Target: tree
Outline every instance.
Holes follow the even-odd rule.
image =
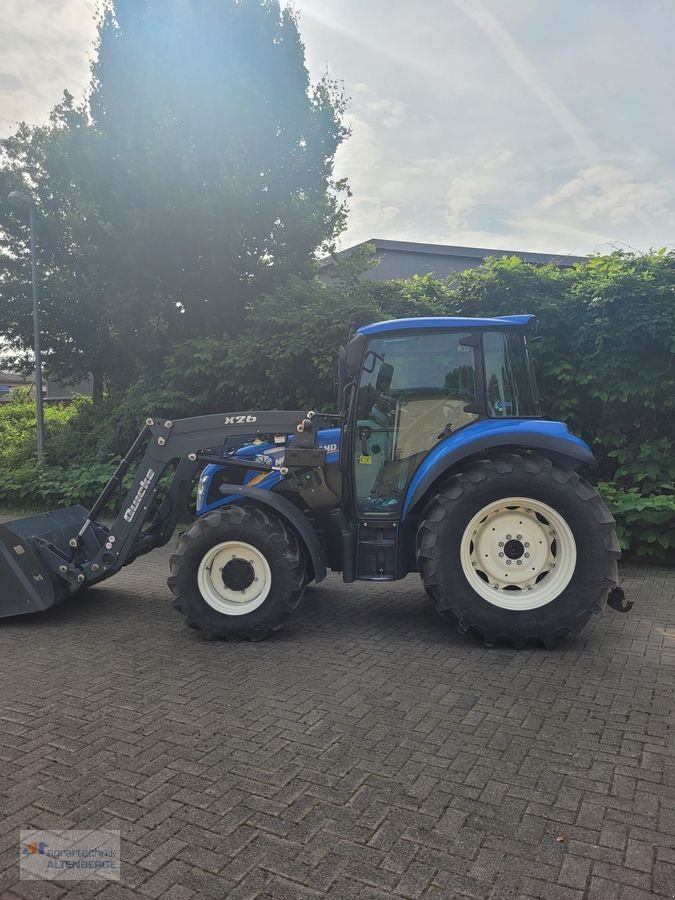
[[[41,321],[46,369],[64,380],[78,381],[92,372],[95,396],[102,395],[104,376],[116,371],[129,371],[132,363],[131,347],[125,343],[118,315],[118,294],[106,254],[110,236],[98,212],[97,199],[87,191],[87,185],[100,177],[98,142],[84,109],[75,107],[72,96],[66,93],[63,102],[53,110],[48,125],[35,127],[22,125],[14,135],[2,141],[0,163],[0,195],[4,197],[15,187],[34,193],[38,207],[37,224],[41,290]],[[0,331],[8,341],[14,366],[26,369],[32,366],[32,313],[29,234],[27,219],[0,202]]]
[[[328,249],[343,226],[346,213],[346,185],[333,178],[333,156],[347,132],[341,120],[345,103],[337,86],[326,79],[311,88],[304,60],[304,50],[293,13],[271,0],[115,0],[102,14],[90,92],[80,108],[67,96],[46,127],[22,127],[1,146],[0,189],[33,189],[41,206],[46,344],[49,365],[57,375],[75,377],[88,370],[122,385],[144,374],[160,371],[167,353],[180,339],[235,336],[257,297],[288,277],[309,275],[317,248]],[[0,252],[6,263],[0,279],[0,329],[19,351],[29,346],[26,225],[4,211],[0,220]]]

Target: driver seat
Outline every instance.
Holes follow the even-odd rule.
[[[465,408],[468,404],[467,400],[442,398],[417,399],[400,402],[398,415],[396,449],[396,458],[403,459],[422,453],[426,453],[435,446],[444,427],[449,423],[453,432],[477,419],[476,413],[465,412]]]

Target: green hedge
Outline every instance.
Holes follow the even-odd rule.
[[[658,495],[644,496],[635,488],[624,490],[613,484],[600,483],[599,488],[601,495],[612,512],[617,522],[617,534],[623,550],[634,557],[658,560],[669,563],[675,563],[675,495],[671,493]]]
[[[107,463],[91,460],[83,464],[76,461],[70,466],[38,465],[31,462],[7,469],[4,466],[0,488],[0,507],[18,510],[43,510],[79,504],[90,507],[109,479],[114,469],[114,462]]]
[[[169,349],[161,379],[140,382],[123,397],[109,398],[96,409],[83,400],[68,409],[48,409],[47,460],[40,472],[30,460],[34,450],[34,415],[30,405],[0,406],[0,505],[38,508],[92,500],[148,415],[178,417],[211,411],[282,407],[334,409],[337,348],[344,340],[349,321],[360,323],[395,317],[441,315],[490,316],[529,312],[540,318],[542,335],[533,345],[545,417],[564,421],[591,445],[600,463],[595,478],[617,519],[622,546],[633,554],[675,563],[675,254],[660,252],[645,255],[614,253],[568,269],[532,266],[514,258],[494,260],[445,280],[422,276],[405,281],[377,282],[360,280],[357,265],[338,266],[336,280],[330,284],[290,278],[278,293],[258,301],[239,336],[217,335],[188,340]]]
[[[45,410],[45,463],[38,467],[36,460],[36,415],[34,402],[20,394],[17,400],[0,404],[0,505],[9,509],[38,510],[80,503],[88,504],[93,501],[109,478],[115,462],[112,455],[102,459],[98,454],[100,439],[106,426],[101,424],[99,416],[87,398],[76,398],[71,405],[46,405]]]

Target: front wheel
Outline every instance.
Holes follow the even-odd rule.
[[[441,615],[455,619],[461,632],[476,630],[488,644],[502,639],[519,647],[531,642],[541,642],[550,648],[565,634],[580,632],[591,616],[604,607],[609,591],[617,584],[617,559],[620,554],[612,516],[593,487],[571,470],[562,468],[539,456],[504,455],[472,464],[465,471],[452,477],[428,506],[418,532],[416,557],[425,588]]]
[[[307,566],[304,552],[295,533],[278,517],[259,508],[232,504],[198,518],[181,537],[176,553],[171,557],[169,585],[174,595],[174,606],[184,614],[187,624],[201,631],[206,638],[237,637],[259,640],[266,637],[282,625],[300,602],[307,580]]]

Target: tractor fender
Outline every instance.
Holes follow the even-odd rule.
[[[318,583],[326,577],[327,573],[324,550],[318,537],[307,519],[300,510],[284,497],[265,489],[244,487],[240,485],[222,484],[218,490],[224,496],[230,497],[235,501],[240,498],[250,499],[260,507],[272,509],[290,524],[302,541],[311,561],[313,571],[314,581]]]
[[[584,464],[593,466],[597,464],[590,447],[582,440],[571,433],[562,422],[536,419],[515,419],[495,420],[478,420],[444,439],[426,456],[416,471],[407,490],[402,512],[403,519],[409,516],[439,478],[464,460],[497,448],[525,448],[535,450],[557,463],[575,469]]]

